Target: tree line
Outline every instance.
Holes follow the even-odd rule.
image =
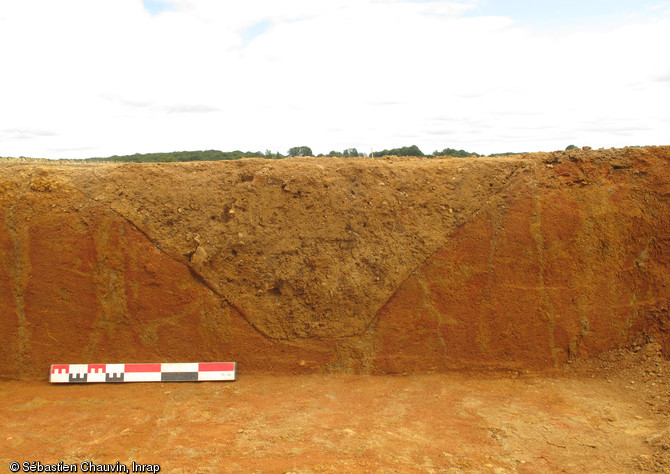
[[[108,157],[97,157],[85,159],[85,161],[100,162],[178,162],[236,160],[242,158],[251,157],[266,158],[267,156],[260,152],[244,152],[237,150],[230,152],[224,152],[217,150],[205,150],[203,151],[187,151],[163,153],[150,153],[142,154],[138,153],[131,155],[115,155]]]
[[[440,151],[436,150],[431,154],[425,154],[415,145],[411,146],[373,151],[369,154],[360,152],[355,148],[347,148],[341,151],[332,150],[328,153],[315,155],[309,146],[300,146],[289,148],[286,154],[269,150],[252,152],[248,151],[244,152],[239,150],[225,152],[217,150],[187,151],[160,153],[147,153],[143,154],[137,153],[130,155],[115,155],[107,157],[98,157],[88,158],[83,161],[100,162],[133,162],[137,163],[146,162],[154,163],[161,162],[219,161],[224,160],[234,160],[245,158],[282,159],[288,157],[342,157],[346,158],[357,157],[409,156],[430,158],[438,156],[471,157],[483,156],[475,153],[450,148],[446,148]]]
[[[314,155],[310,147],[304,146],[290,148],[288,151],[288,156],[304,156],[327,157],[371,157],[394,156],[434,157],[439,156],[468,157],[473,157],[482,156],[477,153],[470,152],[460,149],[446,148],[440,151],[436,150],[431,154],[425,154],[415,145],[412,146],[381,150],[379,151],[372,151],[370,155],[360,152],[355,148],[348,148],[340,152],[334,150],[326,154],[322,154]]]

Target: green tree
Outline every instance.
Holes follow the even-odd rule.
[[[577,149],[578,147],[574,145],[573,146],[572,144],[567,147],[566,146],[566,151],[568,151],[573,149]]]
[[[450,148],[446,148],[441,151],[436,150],[433,154],[433,156],[441,156],[464,157],[473,157],[480,156],[476,153],[468,152],[464,150],[458,150]]]
[[[394,148],[396,149],[386,149],[382,151],[376,151],[372,154],[377,157],[388,156],[396,155],[394,156],[412,156],[421,157],[425,156],[421,150],[415,145],[408,147]]]
[[[301,146],[297,147],[293,147],[288,150],[288,156],[292,157],[299,156],[313,156],[313,152],[312,152],[311,148],[310,148],[306,146]]]

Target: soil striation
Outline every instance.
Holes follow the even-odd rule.
[[[658,343],[666,357],[670,352],[670,146],[603,150],[576,150],[498,158],[289,159],[278,161],[251,159],[229,162],[148,164],[79,164],[52,162],[0,162],[0,377],[46,379],[50,363],[237,360],[240,371],[255,373],[424,373],[466,369],[547,371],[624,346]]]

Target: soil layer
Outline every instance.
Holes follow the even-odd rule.
[[[245,374],[349,373],[368,374],[431,373],[462,369],[549,370],[623,346],[657,342],[666,356],[670,353],[670,178],[670,146],[589,151],[579,150],[498,158],[289,159],[202,163],[132,164],[0,163],[0,377],[46,380],[49,364],[233,360]]]

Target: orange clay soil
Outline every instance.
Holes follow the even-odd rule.
[[[465,369],[498,370],[556,370],[566,363],[634,343],[659,342],[666,357],[670,351],[670,146],[545,153],[499,158],[288,159],[279,161],[252,159],[230,162],[108,165],[0,161],[0,377],[45,380],[51,363],[88,363],[235,360],[243,373],[325,373],[392,374],[440,372]]]
[[[8,381],[0,383],[0,411],[3,420],[0,441],[0,465],[4,473],[11,462],[84,463],[159,464],[163,473],[265,472],[277,473],[368,472],[492,472],[496,473],[581,472],[670,472],[670,405],[669,363],[658,355],[659,344],[646,344],[635,353],[613,352],[587,362],[578,361],[560,374],[544,375],[511,373],[494,375],[456,373],[401,376],[321,375],[240,375],[236,382],[212,383],[57,385],[34,381]]]

